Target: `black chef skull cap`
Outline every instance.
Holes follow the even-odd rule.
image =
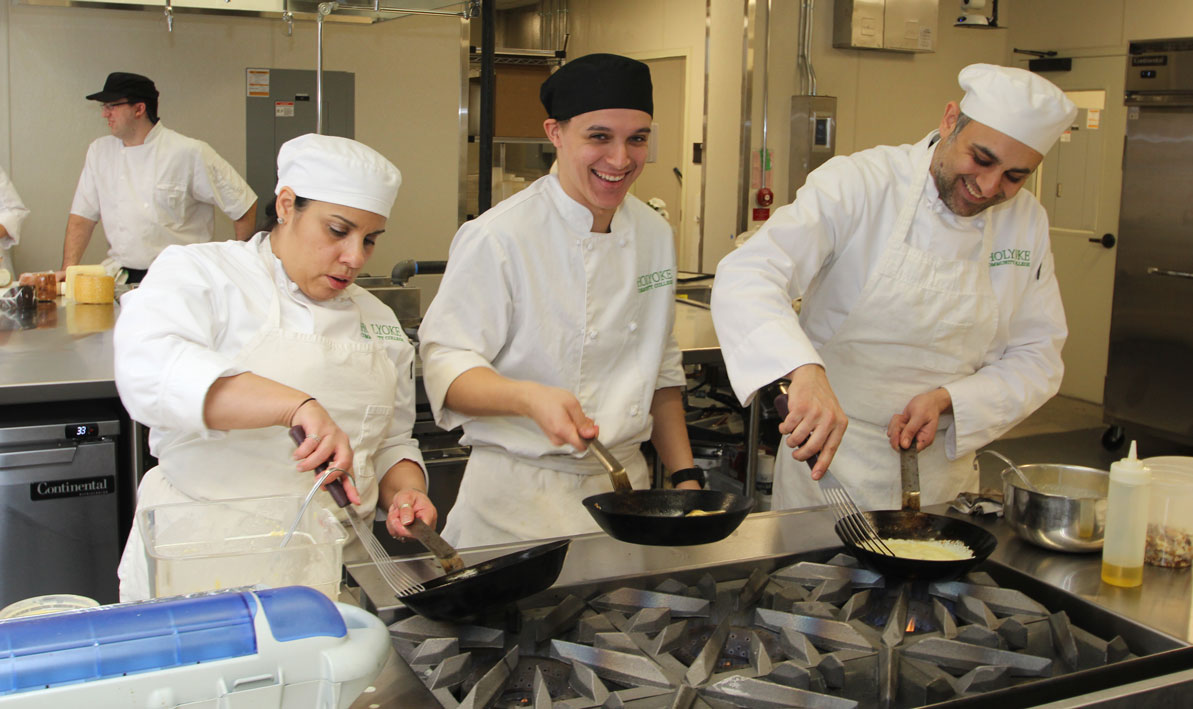
[[[155,105],[159,94],[153,81],[143,75],[123,72],[114,72],[109,74],[101,91],[88,95],[85,99],[107,103],[123,99],[138,100],[144,102],[153,101]]]
[[[649,67],[642,62],[619,55],[599,53],[580,57],[565,64],[543,83],[540,90],[540,99],[549,117],[559,120],[565,120],[587,112],[617,108],[641,110],[653,116],[653,90]]]

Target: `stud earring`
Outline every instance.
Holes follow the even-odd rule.
[[[277,221],[279,224],[283,224],[285,223],[285,219],[282,217],[278,217]]]

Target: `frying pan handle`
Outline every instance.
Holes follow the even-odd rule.
[[[434,530],[416,517],[412,523],[407,527],[424,546],[435,555],[447,574],[464,568],[464,564],[457,551]]]
[[[618,460],[599,440],[593,438],[587,440],[589,446],[592,450],[594,455],[606,469],[610,476],[615,491],[623,493],[629,492],[633,489],[624,466]]]
[[[325,486],[326,489],[340,508],[347,507],[350,503],[343,485],[342,478],[337,478]],[[299,425],[289,429],[289,435],[296,445],[301,445],[305,439],[305,430]],[[328,462],[326,461],[317,466],[314,471],[316,475],[320,475],[325,471],[328,466]]]

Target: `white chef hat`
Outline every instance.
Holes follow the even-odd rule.
[[[306,134],[283,143],[278,155],[278,178],[275,195],[288,186],[300,197],[362,209],[388,218],[401,182],[401,174],[393,164],[378,152],[359,142],[347,138],[316,134]]]
[[[1046,154],[1053,144],[1071,125],[1077,114],[1077,108],[1055,84],[1031,72],[1020,69],[979,63],[965,67],[958,76],[958,82],[966,93],[960,104],[961,111],[970,117],[1021,142],[1042,154]]]

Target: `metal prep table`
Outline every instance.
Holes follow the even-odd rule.
[[[768,560],[798,552],[837,547],[840,543],[832,531],[833,519],[827,508],[751,514],[738,530],[722,542],[694,547],[646,547],[619,542],[599,532],[574,538],[556,586],[570,586],[596,580]],[[996,534],[1000,544],[991,558],[1043,583],[1077,595],[1118,616],[1138,622],[1188,642],[1193,642],[1192,573],[1189,569],[1145,568],[1144,586],[1136,589],[1120,589],[1100,582],[1100,554],[1077,555],[1048,552],[1020,540],[1000,518],[969,518]],[[362,696],[353,707],[408,705],[413,698],[423,696],[421,682],[394,652],[374,684],[375,691]],[[387,620],[406,614],[370,563],[349,566],[349,572],[361,585],[364,604]],[[475,548],[460,552],[467,565],[533,545],[528,543]],[[424,579],[439,575],[438,566],[427,554],[401,562],[406,570]],[[1138,685],[1159,685],[1193,681],[1193,670],[1181,674],[1142,681]],[[1139,688],[1131,686],[1099,693],[1105,695],[1126,695]],[[927,510],[944,514],[947,508],[941,504]],[[1079,701],[1055,706],[1082,706]],[[1082,702],[1094,699],[1088,694]]]

